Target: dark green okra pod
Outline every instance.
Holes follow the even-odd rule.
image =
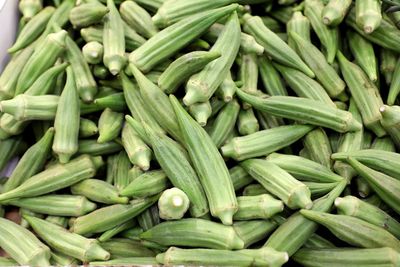
[[[78,154],[88,154],[92,156],[100,156],[110,154],[121,151],[123,148],[119,142],[112,141],[110,142],[100,144],[94,139],[82,139],[84,140],[79,140],[79,145]]]
[[[287,32],[294,32],[300,36],[305,40],[309,42],[311,42],[310,35],[310,21],[303,15],[301,11],[297,11],[295,12],[294,12],[291,18],[288,22],[286,28]],[[297,49],[295,44],[293,40],[289,34],[288,43],[288,44],[292,49],[296,50]]]

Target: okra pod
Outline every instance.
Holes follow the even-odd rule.
[[[291,18],[288,22],[286,26],[287,33],[288,32],[294,32],[300,36],[305,40],[309,42],[311,42],[310,35],[310,21],[303,15],[301,11],[298,11],[294,12]],[[288,44],[291,48],[295,50],[297,49],[295,44],[293,40],[289,34]]]
[[[389,85],[391,83],[394,71],[395,70],[398,59],[397,55],[394,51],[387,49],[380,48],[380,73],[384,75],[386,84]]]
[[[88,63],[91,64],[98,64],[102,62],[103,57],[104,49],[102,44],[96,41],[92,41],[87,43],[82,47],[82,52],[83,56]]]
[[[189,200],[186,194],[181,190],[175,187],[170,189],[165,190],[161,195],[158,201],[159,215],[161,219],[168,220],[174,220],[181,219],[189,208]]]
[[[116,93],[110,95],[98,98],[95,99],[94,104],[102,108],[109,108],[114,111],[119,112],[125,111],[127,106],[126,105],[125,98],[123,93]]]
[[[400,85],[400,62],[398,59],[396,65],[396,66],[393,72],[387,99],[387,104],[390,105],[394,105],[398,96],[400,92],[400,89],[398,89]]]
[[[120,143],[113,141],[101,144],[97,143],[97,140],[93,139],[84,139],[79,141],[79,148],[77,153],[80,154],[88,154],[92,156],[98,156],[110,154],[121,151],[123,148]]]
[[[120,6],[119,11],[123,20],[134,30],[139,34],[146,38],[150,38],[156,34],[158,30],[154,24],[151,17],[149,13],[134,1],[124,1]]]
[[[136,226],[136,220],[130,220],[117,226],[111,229],[104,232],[98,239],[100,242],[104,242],[109,240],[116,235],[124,231],[132,228]]]
[[[371,150],[372,149],[382,150],[390,152],[395,152],[396,150],[395,145],[391,139],[391,138],[387,136],[385,137],[379,138],[375,138],[371,146]]]
[[[282,211],[283,211],[284,206],[282,201],[277,200],[268,194],[262,194],[257,196],[243,196],[237,198],[238,202],[238,208],[239,206],[238,212],[236,212],[233,218],[235,220],[240,220],[263,219],[267,219]]]
[[[123,189],[119,192],[121,196],[137,197],[144,197],[156,195],[166,189],[168,185],[168,180],[166,175],[164,171],[160,170],[156,170],[152,171],[146,172],[136,178],[129,184]]]
[[[329,140],[327,135],[325,131],[321,128],[316,128],[305,135],[303,139],[303,143],[304,147],[308,152],[310,159],[330,169],[331,169],[332,165],[331,156],[332,152]]]
[[[150,149],[137,134],[130,124],[126,123],[122,130],[122,143],[125,150],[131,163],[138,166],[145,171],[150,168],[150,163],[152,152]]]
[[[392,106],[382,105],[379,110],[382,116],[381,121],[382,126],[384,127],[389,134],[392,140],[398,148],[400,145],[400,129],[399,125],[400,119],[399,113],[400,115],[400,110],[399,106]]]
[[[121,197],[119,196],[117,188],[110,184],[104,181],[95,179],[87,179],[71,186],[71,193],[75,195],[79,195],[84,196],[91,200],[99,203],[110,204],[127,204],[129,200],[127,197]],[[80,216],[85,214],[79,214],[74,216]]]
[[[115,172],[113,180],[113,184],[119,192],[124,189],[128,186],[130,182],[130,178],[128,174],[128,173],[132,166],[128,156],[126,152],[125,151],[121,151],[118,155],[115,162],[114,170]]]
[[[248,221],[241,221],[233,223],[233,228],[238,235],[244,242],[244,248],[247,248],[253,244],[263,239],[270,233],[278,226],[275,222],[268,220],[252,220]]]
[[[51,252],[51,255],[50,262],[52,266],[70,266],[79,264],[79,261],[75,258],[64,254],[59,252]]]
[[[241,135],[249,135],[255,133],[259,131],[259,124],[257,119],[252,108],[248,108],[250,109],[243,110],[243,109],[239,112],[237,124],[238,124],[238,130]]]
[[[330,242],[330,241],[315,233],[310,237],[310,238],[304,245],[305,248],[325,249],[326,248],[335,248],[335,245]]]
[[[98,129],[96,123],[88,119],[82,118],[80,118],[79,131],[79,137],[84,138],[93,136],[97,134],[98,133]],[[1,126],[1,122],[0,124]]]
[[[25,18],[30,19],[38,13],[43,8],[42,1],[40,0],[20,0],[19,3],[18,8],[19,6],[19,11],[22,13]]]
[[[356,0],[355,2],[356,22],[359,27],[362,28],[365,33],[368,34],[372,33],[374,30],[380,26],[382,20],[381,7],[381,2],[377,0],[363,0],[365,1]]]
[[[122,113],[115,112],[110,109],[111,108],[106,108],[102,113],[99,118],[98,126],[99,132],[98,143],[103,143],[114,140],[114,139],[118,137],[122,128],[123,124],[124,116]]]
[[[72,8],[69,14],[69,20],[74,28],[80,28],[89,26],[101,22],[103,18],[109,11],[109,9],[98,1],[90,1],[79,5]]]
[[[352,1],[350,0],[329,0],[328,4],[323,8],[322,13],[322,17],[324,24],[328,25],[329,26],[334,27],[340,24],[344,19],[351,5]]]
[[[110,252],[110,258],[115,259],[129,257],[148,257],[155,256],[155,253],[151,250],[143,246],[140,242],[122,238],[115,238],[101,243],[101,246],[106,250]]]
[[[243,196],[255,196],[264,194],[268,194],[269,192],[260,184],[251,184],[247,186],[243,189]]]
[[[129,265],[145,265],[158,266],[158,263],[154,257],[130,257],[128,258],[119,258],[107,261],[94,261],[89,263],[89,265],[94,266],[108,266]]]

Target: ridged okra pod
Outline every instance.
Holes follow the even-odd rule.
[[[210,51],[220,52],[221,56],[208,64],[199,72],[190,77],[186,85],[186,93],[183,99],[184,104],[188,106],[198,102],[203,102],[208,101],[224,80],[234,62],[234,61],[239,50],[240,42],[240,23],[236,12],[233,12],[229,17],[222,32],[213,46]]]
[[[382,150],[390,152],[395,152],[396,150],[395,144],[394,143],[389,136],[384,136],[386,137],[378,138],[378,137],[374,139],[373,143],[372,143],[370,148],[373,149]]]
[[[84,196],[91,200],[99,203],[110,204],[127,204],[129,200],[127,197],[121,197],[119,196],[117,188],[110,184],[104,181],[96,179],[87,179],[71,186],[71,193],[75,195],[79,195]],[[76,216],[80,216],[85,214],[74,215]]]
[[[354,119],[351,113],[328,106],[322,102],[310,99],[286,96],[274,96],[265,98],[251,95],[239,90],[238,89],[237,94],[241,100],[249,103],[256,109],[270,114],[275,116],[297,120],[315,125],[329,128],[339,132],[356,131],[360,129],[362,125],[358,121]]]
[[[50,249],[44,244],[31,232],[17,224],[8,219],[0,218],[0,245],[4,251],[14,259],[17,263],[21,265],[40,266],[49,266],[50,254]]]
[[[257,56],[254,54],[242,54],[241,57],[241,62],[239,72],[239,79],[242,83],[241,89],[245,91],[250,93],[254,93],[257,92],[258,76],[258,63]]]
[[[122,128],[124,119],[124,115],[121,113],[115,112],[110,109],[111,108],[106,108],[100,115],[98,123],[99,135],[98,140],[97,138],[98,143],[103,143],[114,140],[116,138],[120,135],[120,132]]]
[[[323,23],[329,26],[334,27],[340,24],[344,19],[351,5],[352,1],[353,0],[329,0],[328,4],[324,7],[322,11],[322,15]]]
[[[225,225],[231,225],[233,215],[237,210],[237,203],[232,182],[229,175],[229,172],[223,159],[217,148],[214,144],[212,140],[202,127],[194,121],[191,117],[183,108],[175,97],[170,94],[170,99],[178,120],[185,146],[203,187],[210,205],[210,210],[212,215],[219,218]],[[214,177],[220,177],[216,180]]]
[[[129,185],[130,181],[130,177],[129,177],[128,173],[132,166],[128,156],[126,152],[124,151],[120,151],[115,160],[115,165],[113,170],[114,170],[113,184],[117,189],[119,191],[123,190],[125,188]]]
[[[385,106],[381,106],[379,110],[382,116],[381,121],[382,125],[389,134],[393,142],[395,143],[396,147],[400,147],[400,107],[398,106],[391,106],[383,105]]]
[[[114,3],[114,0],[107,0],[107,8],[109,9],[109,13],[104,17],[103,44],[104,48],[104,55],[103,60],[105,65],[113,75],[117,75],[121,71],[125,65],[127,61],[125,54],[125,37],[123,24],[122,19]]]
[[[380,26],[382,20],[381,7],[381,2],[377,0],[356,0],[355,2],[356,22],[359,27],[362,28],[365,33],[368,34],[372,33],[374,30]]]
[[[96,233],[100,233],[111,229],[120,224],[130,220],[135,217],[141,213],[156,202],[159,196],[152,196],[154,197],[133,200],[128,204],[125,205],[121,204],[117,204],[109,206],[104,207],[96,210],[86,215],[79,217],[72,223],[71,230],[74,234],[75,233],[82,235],[86,235]]]
[[[98,1],[88,1],[72,8],[69,14],[69,20],[74,27],[75,28],[80,28],[89,26],[95,24],[100,23],[103,18],[110,10]]]
[[[257,119],[252,108],[251,108],[244,110],[245,109],[240,110],[238,117],[237,124],[239,133],[242,135],[249,135],[255,133],[259,131],[259,124]]]
[[[245,187],[242,192],[243,196],[255,196],[264,194],[268,194],[269,193],[262,185],[257,183],[258,184],[251,184]]]
[[[302,208],[306,208],[308,209],[312,207],[312,202],[310,198],[311,193],[307,187],[288,173],[276,165],[265,160],[257,159],[250,159],[240,163],[240,166],[244,168],[250,175],[273,194],[279,198],[291,209]]]
[[[307,218],[316,222],[328,228],[338,238],[354,246],[369,248],[390,247],[397,251],[400,251],[400,241],[386,230],[367,222],[357,218],[345,215],[335,215],[321,212],[306,210],[301,210],[300,213]]]
[[[154,205],[139,215],[137,218],[138,225],[145,231],[149,229],[150,229],[156,225],[158,225],[160,222],[159,212],[158,205]],[[150,244],[152,242],[149,242],[146,244]],[[160,194],[160,198],[161,196],[163,194]]]
[[[352,196],[346,196],[342,198],[337,198],[334,203],[336,207],[339,214],[351,216],[361,219],[375,225],[385,229],[392,234],[398,238],[399,238],[400,234],[400,223],[397,221],[384,211],[377,207],[364,201]]]
[[[19,6],[19,10],[26,19],[30,19],[43,9],[42,1],[40,0],[20,0],[19,3],[18,8]]]
[[[156,195],[164,190],[168,187],[168,180],[166,175],[164,171],[160,170],[156,170],[150,171],[144,173],[129,183],[125,188],[120,191],[120,196],[126,196],[138,198],[139,197],[144,197]]]
[[[338,47],[339,40],[338,39],[338,29],[333,27],[333,28],[329,27],[325,25],[322,19],[322,14],[324,6],[321,0],[305,0],[305,7],[304,12],[305,16],[309,19],[312,27],[317,36],[320,41],[326,52],[326,58],[328,63],[330,64],[334,61]]]
[[[380,64],[379,68],[380,72],[384,77],[385,81],[387,85],[390,85],[394,72],[395,68],[397,64],[398,58],[397,54],[393,51],[388,49],[381,48],[380,51],[380,55],[379,60],[380,58]]]
[[[184,219],[173,221],[169,221],[159,224],[145,232],[140,234],[140,238],[146,240],[154,242],[164,246],[176,246],[199,247],[218,249],[242,249],[244,244],[235,231],[232,226],[228,226],[207,220],[201,219],[190,218],[188,219]]]
[[[305,135],[303,139],[303,143],[304,147],[308,152],[310,159],[330,169],[332,166],[331,156],[332,152],[330,143],[327,135],[323,128],[316,128]]]
[[[328,240],[321,236],[315,233],[314,233],[304,245],[304,248],[312,248],[316,249],[335,248],[335,245]]]
[[[82,54],[86,61],[90,64],[99,64],[103,61],[104,48],[102,44],[96,41],[92,41],[87,43],[82,47]],[[93,69],[93,71],[95,75],[95,71]],[[105,68],[101,70],[106,70]],[[97,70],[99,70],[98,67]]]
[[[109,257],[112,259],[130,257],[148,257],[155,256],[155,253],[151,250],[145,247],[141,242],[128,239],[120,238],[114,238],[99,244],[112,255]]]
[[[116,93],[112,94],[102,97],[96,98],[94,102],[95,105],[100,107],[101,108],[109,108],[114,111],[119,112],[125,111],[127,106],[125,100],[125,98],[123,92],[119,93]]]
[[[190,76],[203,69],[207,64],[221,56],[221,53],[217,51],[195,51],[183,55],[171,63],[165,71],[161,75],[158,80],[158,85],[161,90],[168,94],[173,93],[177,90],[179,86],[187,80]]]
[[[249,221],[241,221],[233,223],[233,228],[238,235],[244,242],[244,249],[255,243],[263,239],[277,227],[277,223],[270,220],[251,220]]]
[[[228,6],[212,10],[199,13],[184,19],[170,26],[159,32],[151,38],[144,44],[130,54],[129,61],[142,71],[147,72],[151,70],[156,65],[172,55],[177,51],[189,43],[200,35],[209,27],[218,20],[237,9],[236,3]]]
[[[96,204],[87,200],[84,196],[58,195],[46,195],[37,197],[16,199],[9,202],[7,202],[11,205],[30,210],[30,211],[38,213],[43,214],[58,216],[81,216],[90,212],[96,209]]]
[[[299,70],[303,72],[310,77],[314,77],[314,73],[301,59],[294,50],[289,47],[282,39],[264,25],[261,18],[257,16],[252,16],[248,14],[244,14],[243,18],[245,22],[244,30],[255,38],[258,43],[264,46],[265,52],[267,54],[274,60],[282,64]]]
[[[123,20],[134,30],[139,34],[146,38],[150,38],[156,34],[158,30],[154,24],[151,17],[149,13],[138,4],[133,1],[124,1],[120,6],[119,11]]]
[[[301,11],[298,11],[294,12],[291,18],[288,22],[286,26],[287,33],[288,32],[294,32],[300,36],[305,40],[309,42],[311,42],[310,33],[310,21],[303,15]],[[289,34],[288,43],[288,44],[292,49],[296,50],[297,49],[295,44],[293,40]]]
[[[282,201],[276,199],[268,194],[262,194],[255,196],[242,196],[237,198],[239,207],[238,212],[236,212],[234,216],[234,220],[242,220],[263,219],[267,219],[280,212],[283,211],[284,206]]]
[[[122,130],[122,143],[131,163],[138,166],[145,171],[150,168],[150,163],[152,152],[150,149],[137,134],[130,124],[126,123]]]
[[[174,220],[181,219],[184,215],[188,209],[190,203],[187,195],[183,191],[178,188],[174,187],[166,190],[162,193],[158,201],[159,215],[161,219],[170,220]]]
[[[399,86],[400,88],[400,60],[397,60],[394,71],[393,70],[392,78],[390,82],[390,86],[387,99],[387,104],[390,105],[394,105],[398,96],[400,92]]]
[[[250,135],[239,137],[235,137],[228,141],[225,145],[221,147],[222,156],[233,158],[238,161],[250,158],[266,155],[288,146],[300,139],[307,133],[313,129],[313,127],[309,125],[291,125],[287,126],[282,126],[266,130],[260,131]]]
[[[93,239],[89,239],[77,234],[69,232],[69,231],[62,227],[51,223],[45,220],[30,216],[25,215],[24,217],[29,223],[35,232],[43,240],[51,247],[59,251],[61,251],[65,254],[79,259],[85,262],[95,260],[108,260],[110,257],[110,253],[103,249],[99,244],[97,240]]]
[[[287,92],[283,82],[277,70],[272,63],[272,61],[266,56],[258,58],[259,67],[259,71],[264,88],[268,94],[273,96],[276,95],[287,95]]]

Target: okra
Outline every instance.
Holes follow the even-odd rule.
[[[130,220],[115,227],[111,229],[104,232],[98,239],[100,242],[104,242],[109,240],[116,235],[124,231],[132,228],[136,226],[136,224],[137,224],[135,220]]]
[[[372,33],[374,30],[380,26],[382,20],[381,7],[381,3],[377,0],[367,0],[363,1],[357,0],[355,2],[356,22],[359,27],[362,28],[365,33],[368,34]]]
[[[98,126],[99,132],[99,136],[97,140],[98,143],[103,143],[114,140],[114,139],[118,137],[122,128],[123,124],[124,117],[122,113],[115,112],[110,109],[111,108],[106,108],[102,113],[99,118]]]
[[[172,188],[164,191],[161,195],[158,201],[159,215],[161,219],[168,220],[174,220],[181,219],[189,208],[189,200],[186,194],[181,190],[177,188]]]
[[[158,263],[154,257],[129,257],[127,258],[119,258],[107,261],[98,261],[90,262],[89,265],[94,266],[108,266],[129,265],[145,265],[158,266]]]
[[[372,149],[382,150],[390,152],[395,152],[396,150],[395,145],[391,139],[391,138],[387,136],[385,137],[379,138],[375,138],[371,146],[371,150]]]
[[[160,222],[159,212],[158,205],[153,205],[153,206],[149,208],[142,213],[137,217],[137,221],[140,227],[145,231],[159,224]]]
[[[46,221],[50,222],[57,225],[62,226],[64,228],[66,228],[68,224],[68,219],[67,217],[55,216],[50,215],[46,217]]]
[[[82,48],[82,53],[87,63],[88,62],[90,64],[98,64],[102,62],[104,50],[103,49],[103,45],[100,43],[96,41],[92,41],[85,44]]]
[[[26,144],[23,139],[21,135],[19,136],[13,137],[5,139],[0,141],[0,170],[4,170],[6,166],[15,156],[19,155],[22,151],[26,150]]]
[[[257,119],[254,114],[253,108],[249,108],[251,109],[243,110],[243,109],[239,112],[237,124],[238,124],[238,130],[241,135],[250,135],[259,131],[259,124]]]
[[[14,260],[11,258],[4,257],[0,257],[0,265],[3,266],[16,266],[18,263]]]
[[[110,252],[110,258],[115,259],[129,257],[148,257],[155,256],[155,253],[151,250],[143,246],[140,242],[122,238],[114,238],[99,244],[106,250]]]
[[[19,3],[18,8],[19,6],[19,11],[22,13],[25,18],[30,19],[38,13],[43,8],[42,1],[40,0],[21,0]]]
[[[389,134],[392,140],[398,148],[400,145],[400,129],[399,125],[400,119],[399,121],[400,108],[397,106],[389,106],[383,105],[385,106],[381,106],[379,110],[382,116],[381,121],[382,126],[384,127]]]
[[[277,225],[275,222],[268,220],[252,220],[248,221],[241,221],[233,223],[233,227],[238,236],[244,241],[244,248],[247,248],[253,244],[263,239],[277,227]]]
[[[291,18],[288,22],[286,28],[288,33],[289,32],[294,32],[300,36],[305,40],[309,42],[311,42],[310,35],[310,21],[303,15],[301,11],[298,11],[294,12]],[[290,35],[289,34],[288,44],[291,48],[295,50],[297,49],[295,43]]]
[[[84,140],[80,140],[78,145],[79,147],[77,154],[88,154],[92,156],[98,156],[110,154],[121,151],[124,148],[118,142],[114,141],[109,142],[101,144],[97,143],[97,140],[93,139],[82,139]]]
[[[75,258],[64,254],[59,252],[51,252],[51,255],[50,262],[52,266],[70,266],[79,264],[79,261]]]
[[[114,172],[113,184],[119,192],[128,186],[130,182],[130,178],[128,175],[128,173],[131,168],[132,167],[128,156],[126,152],[125,151],[121,151],[117,156],[114,168],[115,174]]]
[[[234,220],[241,220],[262,219],[267,219],[278,213],[282,211],[284,207],[282,201],[277,200],[268,194],[263,194],[256,196],[243,196],[237,198],[239,207],[238,212],[233,216]]]
[[[332,190],[337,186],[338,182],[328,183],[313,182],[309,182],[305,181],[304,183],[309,189],[311,193],[312,198],[314,198],[322,196],[328,193]]]
[[[350,0],[329,0],[328,4],[323,8],[322,13],[322,17],[324,24],[328,25],[329,26],[334,27],[340,24],[344,19],[351,5],[352,1]]]
[[[397,55],[394,51],[387,49],[380,48],[380,73],[384,75],[386,84],[390,85],[393,75],[398,59]]]
[[[127,106],[126,105],[125,98],[123,93],[116,93],[110,95],[98,98],[95,99],[94,104],[104,109],[109,108],[114,111],[119,112],[125,111]]]
[[[387,104],[390,105],[394,105],[398,95],[399,95],[400,91],[398,88],[400,85],[400,62],[398,59],[396,65],[396,66],[393,72],[387,99]]]
[[[86,197],[91,200],[99,203],[110,204],[127,204],[129,200],[127,197],[121,197],[119,196],[117,188],[110,184],[104,181],[95,179],[87,179],[71,186],[71,194],[78,195]],[[80,216],[85,214],[79,214],[73,216]]]
[[[141,175],[133,180],[133,181],[120,191],[120,195],[122,196],[137,197],[135,198],[142,197],[152,196],[161,192],[167,188],[168,184],[167,176],[164,171],[160,170],[156,170],[152,171],[146,172]]]
[[[282,80],[278,72],[272,63],[272,61],[266,56],[258,58],[259,67],[259,71],[264,88],[267,92],[268,94],[273,96],[276,95],[287,95],[287,92]]]
[[[146,38],[150,38],[156,34],[158,30],[154,24],[151,17],[149,13],[134,1],[124,1],[120,6],[119,11],[123,20],[134,30],[141,35]]]
[[[317,249],[335,248],[335,245],[328,240],[319,235],[315,233],[314,233],[304,245],[305,248],[313,248]]]
[[[100,23],[103,18],[110,10],[102,4],[97,1],[89,1],[91,2],[84,3],[73,8],[71,10],[69,14],[69,20],[74,27],[75,28],[80,28],[89,26],[95,24]]]
[[[215,94],[226,103],[232,101],[234,94],[236,93],[237,87],[235,83],[232,78],[231,72],[228,72],[227,76],[225,78],[219,87],[216,91]]]
[[[303,139],[303,143],[304,147],[308,152],[310,159],[330,169],[332,166],[331,156],[332,152],[329,140],[327,135],[325,131],[321,128],[316,128],[305,135]]]
[[[150,163],[152,152],[150,149],[137,134],[136,132],[129,123],[126,123],[122,130],[122,143],[125,150],[131,163],[138,166],[145,171],[150,168]]]
[[[251,184],[247,186],[243,189],[243,196],[255,196],[264,194],[268,194],[269,192],[260,184]]]
[[[97,134],[98,133],[98,129],[96,124],[92,121],[88,119],[82,118],[80,118],[79,131],[79,137],[83,138],[90,137]],[[0,124],[1,126],[1,122]]]

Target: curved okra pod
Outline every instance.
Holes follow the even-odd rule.
[[[161,90],[168,94],[174,93],[182,83],[184,83],[190,76],[199,71],[203,69],[207,64],[221,56],[221,53],[217,51],[195,51],[186,54],[173,61],[161,75],[158,80],[158,85]]]
[[[170,26],[159,32],[151,38],[144,44],[130,54],[129,61],[142,71],[147,72],[151,70],[156,65],[172,55],[177,51],[189,43],[200,35],[209,27],[218,20],[237,9],[237,4],[233,4],[228,6],[212,10],[199,13],[184,19]]]
[[[356,22],[359,27],[362,28],[365,33],[368,34],[372,33],[374,30],[380,26],[382,19],[381,2],[377,0],[356,0],[355,2]]]
[[[303,139],[303,143],[304,147],[308,152],[310,159],[330,169],[331,169],[332,165],[331,156],[332,152],[330,143],[327,135],[323,128],[316,128],[305,135]]]
[[[210,51],[220,52],[221,56],[208,64],[198,73],[193,75],[188,81],[186,85],[186,93],[183,99],[184,104],[188,106],[198,102],[203,102],[208,101],[222,83],[230,70],[233,64],[239,49],[240,43],[240,23],[236,12],[233,12],[228,18],[224,29],[213,46]]]
[[[212,140],[202,127],[194,121],[191,117],[183,108],[174,96],[170,94],[170,99],[176,115],[181,131],[184,143],[194,167],[198,174],[202,185],[205,191],[210,206],[210,210],[212,215],[219,218],[225,225],[231,225],[233,215],[237,210],[237,203],[233,186],[229,174],[229,172],[223,159],[217,148],[214,144]],[[219,180],[214,178],[219,176]]]
[[[382,125],[389,134],[392,140],[398,148],[399,146],[400,148],[400,116],[400,107],[398,106],[391,106],[383,105],[385,106],[381,106],[379,110],[382,116],[381,121]]]
[[[146,197],[155,195],[161,192],[166,189],[167,189],[168,185],[168,180],[166,175],[164,171],[160,170],[156,170],[150,171],[144,173],[132,181],[124,188],[120,192],[120,196],[139,197]]]
[[[351,5],[352,1],[353,0],[330,0],[327,5],[323,8],[322,13],[322,17],[324,24],[325,24],[332,27],[339,25],[344,19]]]
[[[124,115],[121,113],[115,112],[110,109],[111,108],[106,108],[101,114],[99,118],[98,125],[99,135],[98,140],[97,138],[98,143],[103,143],[114,140],[116,138],[120,135],[121,130],[123,126]]]
[[[162,193],[158,201],[159,215],[161,219],[168,220],[174,220],[181,219],[184,215],[188,209],[190,203],[187,195],[181,190],[175,187],[166,190]]]
[[[263,239],[270,233],[278,226],[275,222],[268,220],[252,220],[248,221],[244,221],[234,222],[233,227],[238,236],[244,241],[244,249],[259,241]]]
[[[148,257],[155,256],[155,252],[145,247],[141,242],[128,239],[120,238],[114,238],[107,241],[100,243],[101,246],[111,254],[111,258],[115,258],[136,257]]]
[[[325,127],[332,129],[339,132],[356,131],[360,129],[362,125],[358,121],[354,119],[351,113],[328,106],[322,102],[304,98],[285,96],[275,96],[264,98],[248,94],[238,89],[237,94],[241,100],[250,103],[254,108],[265,112],[275,116],[302,121],[303,122]]]
[[[150,163],[152,152],[150,149],[138,135],[129,123],[126,123],[122,130],[122,143],[125,150],[131,163],[139,167],[146,172],[150,167]]]
[[[273,96],[276,95],[287,95],[287,92],[282,80],[277,70],[272,63],[272,61],[266,56],[258,58],[259,67],[259,71],[264,88],[267,92],[268,94]]]
[[[69,20],[74,27],[75,28],[80,28],[89,26],[95,24],[100,23],[103,18],[110,10],[98,1],[91,1],[79,5],[72,8],[69,14]]]
[[[108,260],[110,257],[110,253],[108,252],[100,246],[97,240],[93,239],[89,239],[77,234],[69,232],[69,231],[62,227],[51,223],[45,220],[41,219],[31,216],[24,215],[24,219],[26,219],[35,232],[43,240],[51,247],[59,251],[61,251],[65,254],[72,257],[77,258],[85,262],[95,260]]]
[[[307,133],[313,129],[313,126],[307,125],[292,125],[288,126],[282,126],[266,130],[260,131],[250,135],[239,137],[235,137],[228,141],[225,145],[221,147],[222,156],[233,158],[238,161],[250,158],[266,155],[288,146],[300,139]]]
[[[282,211],[283,211],[284,206],[282,201],[276,199],[268,194],[263,194],[255,196],[245,196],[237,197],[239,210],[235,214],[233,218],[235,220],[242,220],[263,219],[267,219]]]
[[[17,224],[8,219],[0,218],[0,245],[5,252],[9,255],[17,262],[21,265],[40,266],[49,266],[50,254],[50,249],[44,244],[31,232]]]
[[[252,108],[251,108],[244,110],[245,109],[240,110],[237,121],[238,130],[241,135],[249,135],[255,133],[259,131],[259,124],[257,119]]]
[[[307,17],[304,16],[301,11],[298,11],[294,12],[291,18],[288,22],[286,28],[287,32],[294,32],[300,36],[305,40],[309,42],[311,42],[310,33],[310,22]],[[289,34],[288,40],[288,44],[291,48],[295,50],[297,49],[295,44],[291,36]]]
[[[43,8],[42,1],[40,0],[23,0],[19,1],[19,10],[23,15],[25,18],[30,19],[36,15]]]
[[[340,239],[350,244],[355,246],[369,248],[390,247],[397,251],[400,251],[400,241],[386,230],[367,222],[357,218],[345,215],[335,215],[321,212],[306,210],[301,210],[300,213],[307,218],[326,227]]]
[[[120,6],[119,11],[122,18],[129,26],[139,34],[146,38],[150,38],[156,34],[158,30],[154,24],[151,17],[149,13],[134,1],[123,1]]]
[[[398,96],[400,92],[400,88],[399,90],[400,84],[400,60],[397,60],[397,62],[394,69],[392,74],[392,78],[390,82],[390,86],[387,99],[387,104],[390,105],[394,105]]]
[[[104,181],[96,179],[87,179],[71,186],[71,193],[75,195],[79,195],[84,196],[91,200],[99,203],[110,204],[127,204],[129,200],[127,197],[121,197],[119,196],[117,188],[110,184]],[[81,216],[85,214],[74,215],[77,216]]]
[[[102,62],[103,57],[104,49],[102,44],[96,41],[92,41],[87,43],[82,47],[82,52],[83,56],[88,63],[91,64],[98,64]]]

